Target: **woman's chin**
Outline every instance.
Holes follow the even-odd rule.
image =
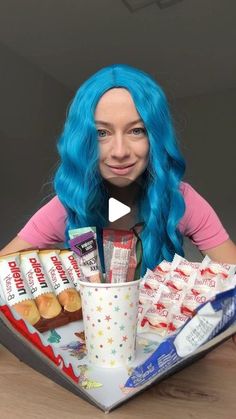
[[[120,187],[124,187],[128,186],[134,182],[134,180],[132,178],[120,176],[112,176],[104,179],[107,182],[111,185],[117,186]]]

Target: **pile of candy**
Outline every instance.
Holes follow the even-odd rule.
[[[158,335],[163,337],[174,332],[182,326],[187,320],[193,316],[197,307],[203,303],[214,298],[217,293],[236,287],[236,278],[235,271],[236,265],[221,264],[213,262],[207,255],[201,263],[194,263],[190,262],[176,254],[172,262],[163,261],[152,271],[148,269],[141,283],[139,302],[139,310],[138,333],[149,333]]]
[[[6,256],[0,257],[0,296],[9,306],[13,307],[20,316],[31,324],[41,332],[58,327],[82,318],[82,313],[81,300],[78,285],[78,279],[80,279],[80,271],[76,257],[72,251],[68,250],[51,250],[32,250],[11,254]]]
[[[61,326],[73,321],[82,319],[82,307],[78,280],[93,282],[111,282],[115,283],[132,281],[140,277],[141,252],[140,239],[134,231],[123,231],[108,229],[103,230],[103,247],[105,268],[106,272],[102,272],[97,243],[96,231],[95,227],[87,227],[69,231],[71,249],[60,250],[56,249],[36,250],[29,250],[0,257],[0,295],[3,301],[15,309],[22,318],[26,320],[41,332]]]
[[[141,241],[136,230],[130,231],[123,230],[103,229],[103,250],[105,270],[105,274],[103,276],[97,244],[96,227],[86,227],[69,231],[70,242],[70,247],[77,255],[82,275],[82,279],[91,282],[103,282],[116,283],[132,281],[140,278],[140,273],[142,253]]]

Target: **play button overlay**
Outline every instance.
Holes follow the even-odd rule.
[[[109,221],[112,222],[113,222],[123,217],[129,213],[131,212],[131,208],[120,201],[114,198],[109,198],[108,217]]]

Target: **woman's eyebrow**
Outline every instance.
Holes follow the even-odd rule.
[[[113,127],[114,125],[112,123],[104,121],[99,120],[95,120],[95,123],[98,124],[102,125],[107,126]],[[143,125],[143,121],[141,119],[137,119],[137,120],[130,122],[125,126],[128,127],[133,125],[137,123],[142,123]]]

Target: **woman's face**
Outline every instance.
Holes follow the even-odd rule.
[[[144,125],[136,109],[131,96],[127,90],[122,88],[113,88],[103,95],[98,103],[95,114],[95,120],[97,128],[100,153],[100,157],[99,166],[102,177],[112,183],[120,185],[128,184],[136,180],[143,173],[146,168],[148,163],[149,143]]]

